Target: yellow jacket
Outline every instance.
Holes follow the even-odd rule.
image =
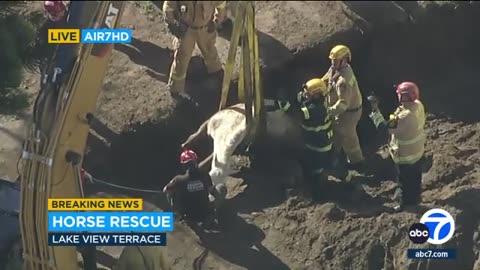
[[[226,15],[226,1],[164,1],[163,7],[163,11],[165,15],[165,19],[167,23],[171,23],[175,20],[178,20],[186,24],[191,27],[203,27],[207,25],[213,18],[218,18],[221,23]]]
[[[322,79],[328,82],[329,88],[329,93],[327,99],[329,106],[330,113],[335,116],[338,115],[345,113],[343,112],[359,109],[362,105],[362,96],[356,78],[352,69],[350,65],[348,65],[343,68],[337,71],[339,74],[333,74],[331,69],[324,75]]]
[[[426,138],[424,129],[426,118],[423,104],[418,100],[406,103],[397,108],[393,115],[394,119],[396,119],[397,123],[396,127],[392,129],[389,129],[391,135],[390,146],[390,153],[396,164],[413,164],[423,157]]]

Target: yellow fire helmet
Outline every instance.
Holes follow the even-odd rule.
[[[324,96],[327,94],[328,90],[325,81],[319,78],[315,78],[310,80],[304,85],[304,89],[307,93],[311,94],[315,94],[319,93]]]
[[[350,62],[352,57],[350,49],[347,46],[343,45],[338,45],[334,47],[333,47],[331,51],[330,50],[329,58],[333,60],[337,59],[341,59],[345,57],[346,56],[348,57],[348,61]]]

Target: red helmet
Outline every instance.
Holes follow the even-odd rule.
[[[184,164],[188,163],[192,161],[197,161],[198,157],[196,153],[194,151],[190,150],[185,150],[181,153],[180,158],[180,163]]]
[[[57,1],[44,1],[44,5],[43,6],[45,11],[47,12],[49,19],[55,22],[60,20],[64,15],[66,8],[66,6],[63,1]]]
[[[417,85],[415,83],[411,82],[404,82],[397,86],[396,92],[399,100],[400,102],[402,98],[402,95],[406,95],[409,97],[409,101],[414,101],[418,99],[419,97],[419,89]]]

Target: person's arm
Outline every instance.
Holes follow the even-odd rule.
[[[215,7],[214,20],[213,18],[214,23],[218,26],[225,20],[226,16],[226,1],[213,1],[213,3]]]
[[[412,116],[411,112],[408,110],[404,110],[397,114],[394,114],[390,115],[390,119],[387,123],[387,126],[390,133],[396,135],[403,132],[407,129],[408,129],[409,124],[407,124],[412,122],[408,120]]]
[[[335,115],[339,115],[343,113],[348,109],[349,105],[349,101],[350,97],[349,96],[351,92],[351,88],[348,84],[344,79],[345,78],[340,78],[337,83],[336,87],[338,98],[337,102],[329,108],[330,113],[335,116]]]
[[[178,5],[177,1],[164,1],[163,5],[163,9],[162,7],[164,14],[166,23],[168,24],[172,24],[176,21],[175,14],[175,13],[178,9]]]
[[[209,174],[208,173],[204,173],[204,176],[202,177],[202,181],[209,193],[213,195],[215,186],[214,188],[213,182]]]
[[[332,68],[329,68],[329,69],[324,75],[321,79],[327,84],[328,84],[331,76],[332,70]]]
[[[326,126],[331,124],[331,118],[326,106],[318,105],[318,104],[314,107],[314,111],[310,113],[313,114],[319,119],[323,119],[323,120]]]
[[[164,187],[163,192],[171,192],[181,183],[185,181],[185,178],[180,176],[176,176]]]
[[[388,132],[391,134],[395,134],[399,129],[398,125],[399,121],[397,113],[391,114],[388,120],[385,120],[385,119],[382,114],[379,110],[376,110],[372,112],[369,116],[373,122],[378,131],[382,132]],[[404,128],[401,125],[400,129]]]

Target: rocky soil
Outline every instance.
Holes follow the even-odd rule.
[[[479,24],[480,8],[476,2],[407,2],[335,1],[325,2],[303,1],[257,1],[257,18],[266,90],[271,93],[280,86],[295,90],[301,82],[313,76],[322,75],[328,68],[328,51],[333,44],[344,43],[353,49],[353,62],[364,96],[374,90],[383,99],[382,107],[386,112],[395,108],[392,85],[404,80],[415,80],[420,84],[422,98],[429,113],[427,125],[427,166],[424,175],[421,208],[395,214],[390,207],[395,195],[396,184],[389,173],[392,168],[373,133],[371,124],[365,119],[359,128],[361,139],[374,175],[356,175],[349,184],[332,183],[325,201],[319,205],[295,196],[286,199],[278,184],[296,174],[293,162],[281,157],[274,166],[256,168],[229,179],[229,208],[233,212],[225,233],[207,234],[178,224],[174,233],[168,235],[167,254],[173,269],[191,269],[194,261],[206,248],[207,252],[202,269],[310,269],[428,270],[447,269],[465,270],[480,269],[480,114],[477,104],[480,83],[476,80],[480,40],[474,26]],[[218,107],[219,83],[205,78],[205,69],[200,57],[193,57],[188,76],[187,89],[198,103],[196,107],[173,99],[165,89],[170,64],[172,60],[171,37],[164,26],[161,13],[157,8],[161,1],[128,3],[122,23],[135,26],[133,44],[116,46],[98,104],[97,117],[89,142],[85,167],[100,178],[142,188],[158,188],[178,172],[177,158],[180,143]],[[408,226],[418,221],[425,211],[438,206],[448,211],[456,218],[456,234],[444,247],[456,247],[458,256],[456,260],[409,260],[406,256],[406,249],[428,247],[411,243],[407,235]],[[15,129],[15,125],[2,118],[0,173],[15,176],[13,168],[15,148],[9,132]],[[101,248],[101,264],[109,268],[113,262],[105,258],[118,256],[121,249]],[[217,46],[223,61],[228,50],[229,41],[219,36]],[[144,197],[153,203],[159,203],[161,198]],[[198,151],[205,156],[208,143]],[[125,194],[137,197],[144,194]]]

